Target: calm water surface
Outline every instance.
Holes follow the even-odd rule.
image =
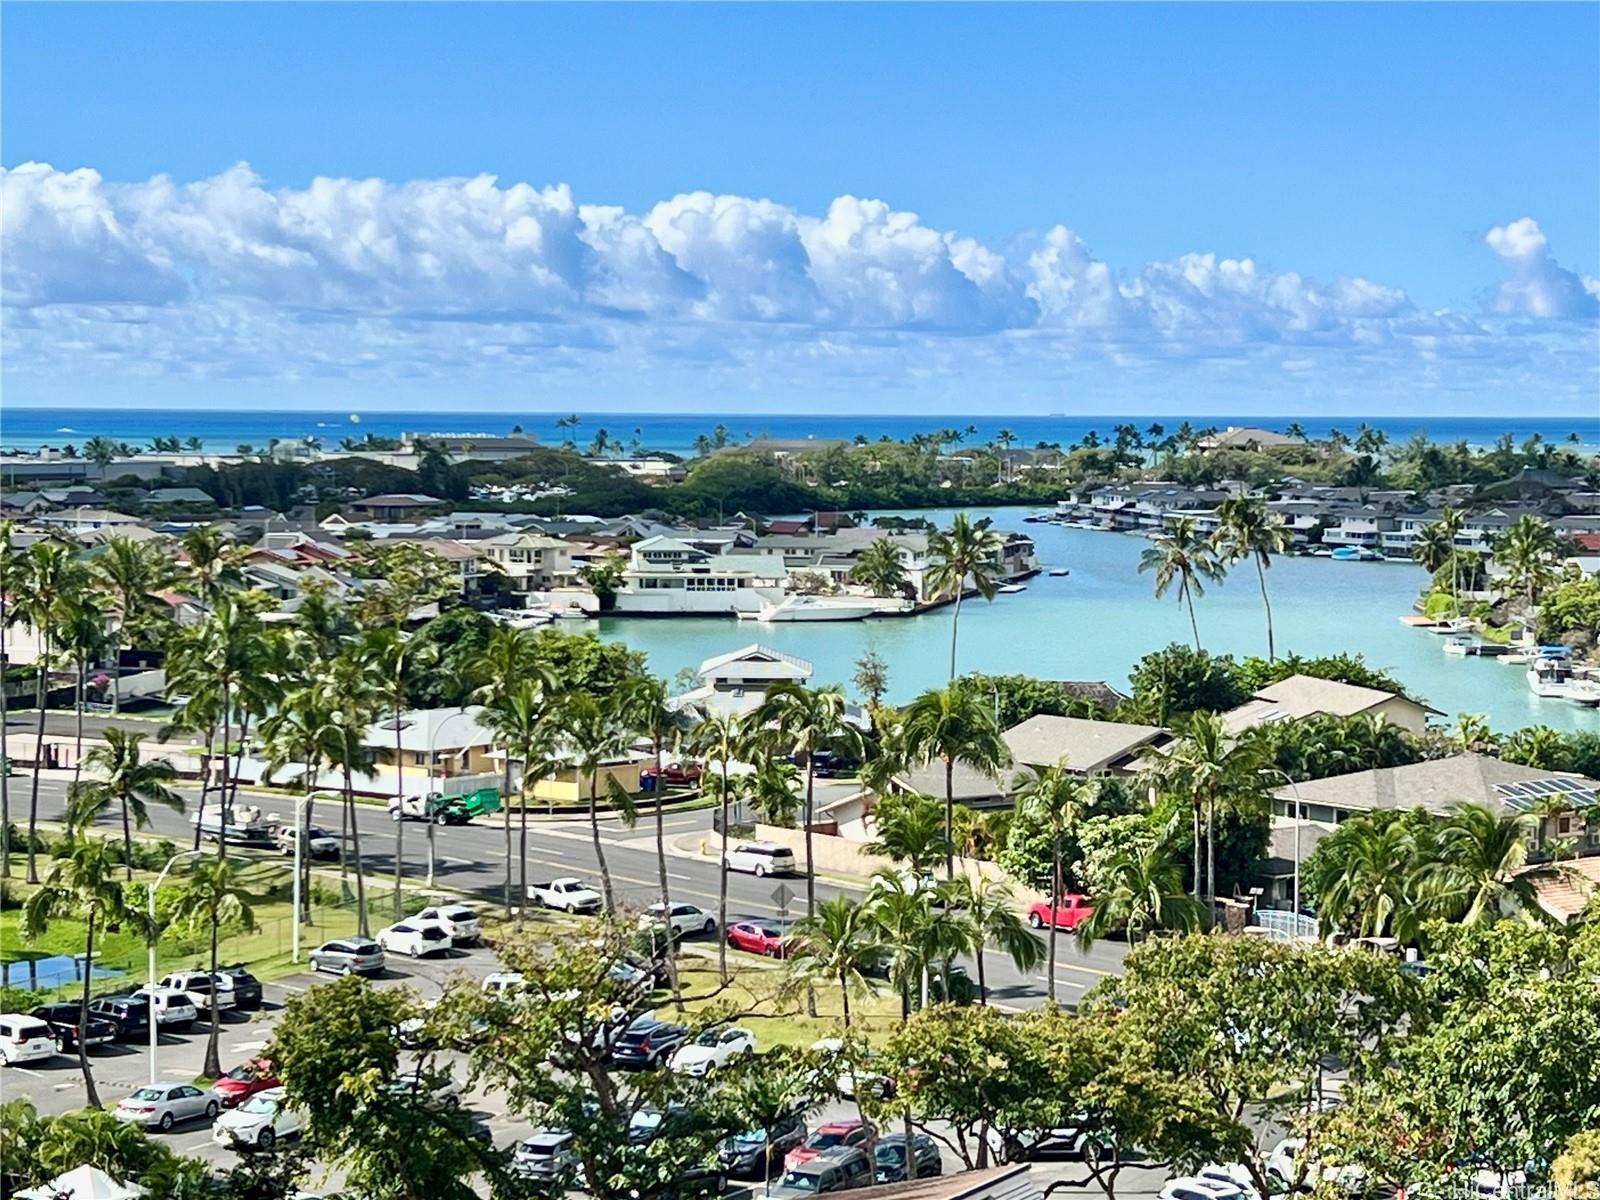
[[[1131,535],[1023,524],[1022,517],[1046,508],[986,510],[1001,528],[1027,529],[1037,542],[1041,566],[1070,568],[1070,577],[1038,576],[1023,593],[963,604],[958,663],[961,671],[1017,672],[1055,679],[1104,680],[1126,691],[1128,673],[1143,653],[1191,636],[1185,612],[1173,599],[1154,600],[1149,576],[1136,569],[1147,540]],[[1268,572],[1278,650],[1307,656],[1358,651],[1453,720],[1458,712],[1485,713],[1495,728],[1504,730],[1540,723],[1563,729],[1600,729],[1600,715],[1564,701],[1540,700],[1527,690],[1521,669],[1492,660],[1447,656],[1440,637],[1401,625],[1425,576],[1410,564],[1336,562],[1310,558],[1282,558]],[[951,614],[948,608],[921,617],[860,622],[763,624],[730,619],[606,619],[594,624],[600,635],[646,652],[651,670],[669,679],[681,669],[755,641],[810,659],[817,670],[813,682],[849,684],[856,659],[870,648],[889,663],[890,700],[902,701],[947,679]],[[1208,650],[1241,655],[1266,653],[1265,627],[1255,573],[1245,565],[1220,586],[1208,586],[1197,607],[1202,640]],[[950,511],[921,513],[946,526]]]

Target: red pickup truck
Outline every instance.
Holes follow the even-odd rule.
[[[1028,924],[1035,929],[1043,928],[1047,925],[1053,925],[1057,928],[1071,930],[1089,918],[1094,910],[1086,897],[1079,894],[1065,894],[1059,897],[1053,911],[1049,904],[1040,902],[1031,906],[1027,915]]]

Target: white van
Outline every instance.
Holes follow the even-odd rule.
[[[236,1007],[237,1001],[231,988],[220,988],[209,972],[174,972],[162,978],[157,986],[184,993],[196,1009],[208,1011],[214,1007],[220,1012]]]
[[[10,1065],[53,1057],[57,1052],[55,1038],[48,1025],[41,1020],[21,1014],[0,1014],[0,1064]]]
[[[751,873],[759,877],[770,875],[791,875],[797,872],[797,861],[794,852],[786,847],[771,843],[754,842],[741,844],[729,850],[726,856],[726,864],[729,870]]]

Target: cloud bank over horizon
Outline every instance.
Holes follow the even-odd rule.
[[[122,377],[179,387],[225,382],[303,385],[369,402],[387,386],[439,383],[548,386],[552,392],[773,398],[859,394],[865,402],[941,401],[976,385],[985,393],[1047,398],[1088,386],[1114,402],[1183,384],[1214,396],[1326,398],[1331,407],[1382,396],[1575,405],[1595,396],[1600,279],[1560,264],[1536,218],[1522,215],[1480,231],[1485,289],[1479,301],[1453,309],[1419,306],[1400,285],[1350,274],[1323,281],[1207,250],[1124,268],[1096,259],[1087,239],[1063,223],[994,248],[878,200],[839,195],[821,215],[746,196],[681,193],[639,212],[579,201],[567,185],[506,184],[490,175],[396,181],[318,177],[305,188],[270,188],[244,163],[200,181],[109,182],[96,171],[26,163],[0,171],[0,292],[7,377],[44,391]]]

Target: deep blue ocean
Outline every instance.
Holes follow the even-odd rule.
[[[1143,429],[1157,423],[1170,433],[1187,419],[1195,428],[1255,425],[1278,429],[1295,420],[1314,438],[1335,427],[1352,434],[1361,422],[1383,430],[1396,443],[1420,431],[1436,441],[1486,445],[1507,430],[1519,441],[1537,432],[1548,441],[1565,443],[1576,432],[1586,453],[1600,452],[1600,408],[1593,417],[1537,418],[1508,413],[1505,417],[1401,417],[1379,414],[1327,417],[1195,415],[1182,416],[1060,415],[756,414],[585,413],[572,433],[557,427],[559,412],[333,412],[252,410],[5,408],[0,409],[0,446],[22,448],[77,443],[97,434],[142,445],[156,435],[199,436],[209,449],[231,451],[241,444],[263,446],[272,439],[317,438],[330,447],[344,437],[397,436],[404,431],[487,434],[509,432],[514,425],[550,444],[569,438],[586,446],[602,428],[614,440],[652,450],[689,454],[697,437],[722,424],[735,442],[759,435],[786,438],[901,438],[939,428],[976,426],[968,441],[985,444],[1002,428],[1010,429],[1024,448],[1042,441],[1070,444],[1092,429],[1109,438],[1113,425],[1129,419]]]

